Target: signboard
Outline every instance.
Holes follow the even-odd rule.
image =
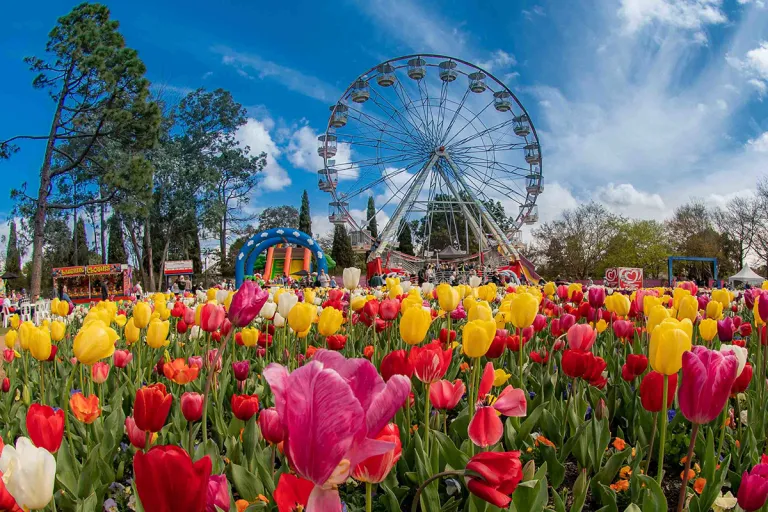
[[[182,260],[178,261],[169,261],[165,262],[164,271],[164,275],[173,275],[194,274],[193,269],[194,269],[192,260]]]
[[[619,268],[608,268],[605,273],[604,280],[604,286],[612,288],[617,288],[633,290],[636,289],[641,288],[643,284],[643,268],[631,268],[621,267]]]
[[[84,266],[73,266],[71,267],[66,267],[56,268],[52,269],[52,273],[53,277],[57,277],[80,276],[85,275],[86,267]]]
[[[96,265],[90,265],[86,267],[86,274],[91,275],[95,275],[116,274],[122,272],[122,264],[98,264]]]

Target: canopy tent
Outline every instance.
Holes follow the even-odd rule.
[[[761,285],[765,279],[757,274],[747,265],[740,271],[734,275],[729,278],[729,283],[733,284],[735,282],[742,282],[747,283],[753,285]]]

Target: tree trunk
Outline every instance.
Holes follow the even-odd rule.
[[[130,229],[131,239],[131,243],[135,254],[137,259],[137,267],[140,272],[140,279],[146,289],[147,287],[147,282],[146,275],[143,263],[143,254],[139,243],[136,234],[136,229]]]
[[[220,241],[220,273],[224,273],[227,263],[227,249],[226,242],[227,224],[226,207],[225,212],[223,216],[221,224]]]
[[[149,221],[148,217],[145,221],[144,233],[145,253],[145,257],[147,258],[148,282],[149,291],[156,291],[154,273],[153,250],[152,251],[151,234]]]
[[[105,213],[106,207],[105,203],[101,203],[100,208],[100,237],[101,247],[102,263],[104,264],[108,263],[107,258],[106,226],[105,220],[106,212]],[[116,263],[122,263],[121,261]]]

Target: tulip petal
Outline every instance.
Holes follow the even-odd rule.
[[[470,479],[467,483],[468,490],[475,495],[499,508],[506,509],[511,501],[510,497],[501,493],[494,488],[487,485],[483,482],[477,479]]]
[[[310,495],[307,505],[307,511],[337,512],[342,512],[342,506],[338,490],[334,489],[328,490],[324,489],[320,486],[315,486]]]
[[[313,360],[322,363],[324,367],[335,371],[347,381],[355,396],[362,406],[365,412],[369,409],[375,396],[381,393],[385,387],[385,383],[374,366],[369,360],[360,358],[354,359],[347,359],[338,352],[321,349],[314,354]],[[376,435],[379,431],[375,431],[371,434]]]
[[[390,421],[397,411],[402,407],[409,395],[411,388],[411,381],[407,377],[400,375],[394,375],[386,384],[385,388],[380,391],[377,395],[371,397],[370,406],[366,412],[366,424],[369,435],[374,436]]]
[[[491,390],[495,376],[492,362],[488,362],[485,367],[482,376],[481,381],[479,386],[478,397],[483,398]]]
[[[527,415],[527,403],[525,393],[522,389],[516,389],[511,386],[507,386],[500,394],[493,407],[503,415],[510,417],[523,417]]]
[[[280,418],[284,418],[285,414],[286,400],[285,396],[286,390],[288,384],[289,372],[287,368],[277,363],[270,363],[263,371],[263,376],[267,381],[273,394],[275,395],[275,407]]]
[[[503,432],[503,425],[495,410],[491,407],[481,407],[476,412],[469,425],[468,430],[469,437],[475,445],[482,447],[487,447],[495,444],[501,439]]]

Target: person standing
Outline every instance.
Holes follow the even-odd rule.
[[[326,288],[328,287],[330,283],[330,279],[328,275],[326,274],[324,269],[320,269],[320,273],[318,277],[318,280],[321,288]]]

